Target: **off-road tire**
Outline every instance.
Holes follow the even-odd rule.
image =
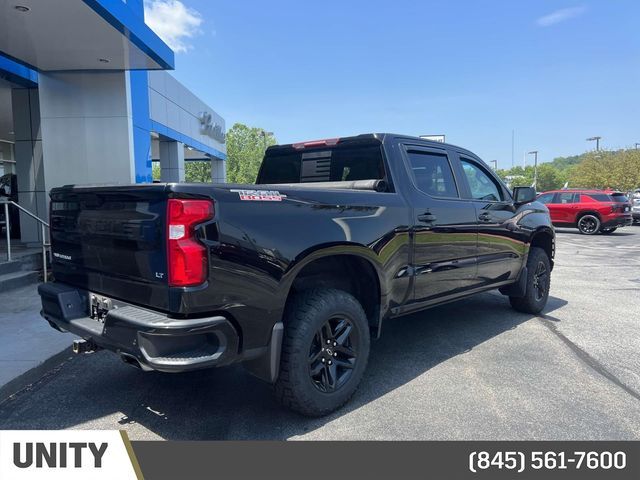
[[[312,289],[296,294],[287,305],[284,320],[285,329],[282,346],[279,376],[274,386],[276,396],[283,405],[306,416],[322,416],[328,414],[344,405],[354,394],[363,376],[367,363],[370,347],[370,331],[366,315],[360,303],[349,293],[335,289]],[[352,327],[349,342],[356,354],[352,369],[339,368],[336,361],[332,368],[345,372],[350,371],[344,382],[332,391],[321,391],[321,382],[312,377],[312,365],[320,366],[311,362],[320,339],[328,336],[323,328],[330,322],[340,321],[344,317]],[[323,381],[326,377],[328,370],[320,373]],[[328,346],[333,349],[333,339]],[[339,334],[334,338],[338,340]]]
[[[542,248],[536,247],[532,247],[529,252],[527,263],[526,294],[522,297],[509,297],[511,305],[517,311],[536,315],[540,313],[546,305],[549,294],[551,267],[549,258],[546,252]]]

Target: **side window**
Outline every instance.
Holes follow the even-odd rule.
[[[571,192],[567,192],[565,193],[561,193],[558,195],[558,199],[556,203],[563,204],[568,204],[575,203],[575,198],[576,194]]]
[[[542,203],[545,204],[553,203],[553,198],[555,194],[553,193],[549,193],[541,195],[536,200]]]
[[[611,202],[611,200],[609,196],[605,194],[599,194],[595,193],[595,194],[582,195],[583,199],[585,197],[587,202]]]
[[[499,201],[503,200],[502,190],[498,185],[493,178],[488,175],[481,167],[465,159],[461,159],[462,166],[469,185],[472,197],[474,199],[490,201]]]
[[[458,197],[458,192],[450,165],[446,154],[442,154],[425,151],[409,150],[408,155],[410,165],[417,188],[426,194],[437,197]]]

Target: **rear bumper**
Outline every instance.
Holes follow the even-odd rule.
[[[620,215],[612,218],[608,218],[602,222],[602,228],[616,228],[628,226],[632,225],[633,221],[632,213],[628,213],[630,214]]]
[[[224,316],[217,316],[194,319],[173,319],[164,314],[123,303],[114,302],[114,306],[101,321],[89,317],[89,292],[59,283],[45,283],[38,287],[43,309],[41,315],[57,329],[71,332],[121,356],[127,363],[131,363],[145,370],[155,370],[167,372],[179,372],[229,364],[242,360],[238,354],[239,337],[233,325]]]

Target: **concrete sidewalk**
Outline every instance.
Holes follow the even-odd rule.
[[[53,329],[39,314],[41,307],[36,284],[21,288],[0,293],[0,402],[41,377],[48,371],[64,361],[67,357],[72,355],[70,345],[75,337],[70,334],[63,334]]]

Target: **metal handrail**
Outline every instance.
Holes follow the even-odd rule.
[[[6,231],[7,249],[7,261],[12,261],[11,248],[10,222],[9,213],[9,205],[13,205],[21,211],[40,223],[41,227],[42,239],[43,271],[44,281],[46,284],[48,275],[47,260],[47,248],[51,246],[50,243],[46,243],[46,228],[49,228],[49,224],[45,221],[15,202],[6,198],[0,197],[0,204],[4,205]]]

